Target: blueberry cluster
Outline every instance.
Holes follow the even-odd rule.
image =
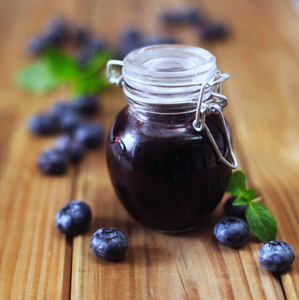
[[[161,14],[161,18],[164,23],[172,25],[198,25],[203,23],[204,21],[204,17],[201,11],[200,11],[195,7],[185,6],[183,7],[182,7],[171,10],[166,11]]]
[[[56,17],[50,21],[50,22],[43,31],[39,34],[31,38],[28,42],[28,51],[31,55],[36,56],[42,54],[43,51],[48,48],[55,48],[62,47],[68,44],[78,48],[77,60],[80,66],[85,66],[89,62],[90,58],[100,51],[109,47],[105,43],[93,35],[84,27],[80,26],[76,28],[67,23],[65,19],[61,17]]]
[[[181,8],[170,11],[165,12],[161,14],[161,18],[162,22],[168,25],[188,25],[193,27],[198,34],[199,38],[205,41],[211,41],[224,38],[226,37],[228,32],[226,27],[224,23],[210,21],[202,12],[195,7],[186,6]]]
[[[241,246],[248,240],[249,234],[249,228],[246,222],[245,212],[248,205],[234,206],[232,204],[236,197],[233,196],[227,199],[224,205],[224,211],[227,216],[217,222],[214,228],[214,235],[218,241],[226,246],[234,248]],[[279,272],[287,270],[292,264],[295,258],[295,254],[293,248],[287,243],[283,241],[275,240],[264,244],[260,250],[259,259],[262,266],[266,269],[273,272]]]
[[[99,109],[99,97],[95,95],[85,95],[71,101],[59,102],[55,103],[49,112],[36,115],[29,120],[28,127],[31,133],[40,136],[46,136],[62,132],[62,135],[57,139],[53,149],[47,149],[42,152],[38,158],[38,166],[43,173],[51,175],[59,175],[65,173],[69,162],[76,163],[82,159],[86,150],[99,147],[103,143],[104,133],[104,128],[99,122],[91,122],[87,117],[94,115]]]
[[[51,21],[49,25],[45,28],[44,32],[31,38],[28,43],[28,50],[30,54],[34,55],[38,55],[42,53],[47,47],[55,47],[62,46],[69,36],[69,30],[66,23],[64,19],[60,17],[57,17]]]
[[[55,223],[58,230],[70,236],[74,236],[82,232],[86,229],[92,218],[92,214],[89,205],[84,202],[76,200],[72,200],[56,212],[55,219]],[[98,256],[111,261],[118,260],[124,256],[128,249],[128,241],[126,235],[118,229],[105,227],[96,231],[93,235],[90,242],[90,246],[93,252]]]
[[[160,20],[166,25],[176,26],[185,25],[192,26],[198,34],[199,38],[205,41],[211,41],[227,37],[227,29],[224,23],[214,22],[209,21],[196,7],[184,6],[178,9],[167,11],[161,13]],[[150,36],[144,35],[140,29],[134,28],[131,28],[124,30],[120,36],[120,45],[118,51],[120,58],[124,58],[127,54],[136,49],[150,45],[172,44],[176,44],[179,42],[176,38],[166,35],[154,35]]]

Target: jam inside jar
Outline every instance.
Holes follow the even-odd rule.
[[[118,197],[131,216],[140,223],[155,230],[173,233],[187,231],[200,226],[201,221],[211,213],[220,201],[224,193],[231,170],[237,165],[230,162],[235,159],[231,149],[228,127],[223,117],[221,103],[224,107],[225,97],[218,93],[221,81],[218,77],[215,57],[205,50],[200,48],[176,45],[172,46],[149,46],[132,52],[123,60],[122,75],[111,69],[111,65],[122,64],[113,60],[107,71],[109,80],[123,87],[128,105],[118,115],[114,121],[108,135],[107,148],[107,164],[112,183]]]

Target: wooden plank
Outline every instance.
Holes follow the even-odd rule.
[[[10,132],[12,138],[8,149],[9,153],[5,167],[2,171],[0,183],[1,200],[0,221],[0,259],[1,263],[0,274],[0,295],[5,299],[10,297],[14,299],[55,298],[61,298],[68,295],[70,278],[70,263],[71,249],[64,236],[58,233],[54,224],[54,216],[57,209],[70,199],[73,170],[69,171],[68,175],[63,177],[51,178],[41,175],[36,165],[36,157],[40,151],[49,141],[39,139],[35,137],[30,137],[24,125],[28,116],[28,110],[23,110],[23,113],[18,115],[16,129]]]
[[[53,141],[31,137],[27,132],[26,125],[28,116],[33,113],[47,108],[53,99],[47,98],[35,98],[15,90],[14,79],[16,70],[20,69],[26,58],[23,51],[25,42],[29,35],[40,30],[45,17],[48,12],[45,6],[35,5],[29,1],[2,1],[0,13],[1,27],[0,35],[3,42],[0,51],[2,60],[0,73],[1,87],[0,95],[1,133],[0,206],[0,291],[1,299],[57,299],[68,298],[69,294],[71,262],[71,244],[67,242],[65,236],[58,234],[54,224],[54,217],[56,210],[69,200],[70,196],[73,172],[71,169],[67,176],[56,178],[49,178],[41,175],[36,166],[36,158],[38,154],[45,146],[50,145]]]
[[[242,99],[243,103],[235,101],[233,109],[240,121],[236,127],[235,132],[246,159],[246,173],[250,175],[253,186],[258,188],[264,198],[265,203],[276,218],[278,226],[278,238],[289,242],[294,248],[298,250],[298,235],[296,230],[299,224],[298,220],[297,187],[294,176],[298,167],[298,158],[296,154],[296,149],[292,150],[288,136],[296,136],[295,130],[298,126],[298,120],[294,118],[293,99],[286,93],[284,85],[288,84],[287,79],[283,80],[278,71],[274,72],[271,65],[265,63],[259,71],[245,64],[249,75],[236,77],[236,85],[230,85],[229,92],[231,99]],[[294,298],[298,297],[298,262],[296,261],[290,271],[282,274],[283,285],[287,297]],[[260,62],[258,53],[244,48],[238,53],[238,57],[244,56],[243,62],[250,61],[254,67]],[[290,68],[298,66],[290,56],[286,56],[286,63]],[[276,55],[281,55],[285,52],[281,48],[279,52],[273,51],[270,61],[275,61]],[[239,60],[229,64],[231,69],[237,71],[239,67]],[[224,57],[237,57],[235,52],[225,51]],[[256,89],[254,84],[263,81],[263,85]],[[245,109],[244,103],[251,103]],[[238,86],[243,86],[242,90],[238,90]]]

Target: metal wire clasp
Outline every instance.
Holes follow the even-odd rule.
[[[227,98],[221,94],[221,83],[231,76],[228,74],[222,74],[218,71],[216,74],[216,80],[209,84],[207,80],[202,86],[198,100],[196,113],[196,117],[193,123],[194,129],[198,132],[205,130],[218,156],[222,162],[233,169],[237,169],[238,165],[236,158],[232,149],[229,132],[226,122],[223,115],[222,110],[227,104]],[[225,159],[218,147],[216,142],[207,125],[205,122],[207,116],[213,112],[218,112],[220,116],[222,124],[225,129],[224,131],[230,155],[234,163],[231,163]],[[203,96],[206,88],[213,88],[213,91],[210,96],[207,100],[203,102]],[[214,91],[217,89],[217,92]]]

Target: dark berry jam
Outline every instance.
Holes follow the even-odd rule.
[[[135,112],[127,106],[119,114],[113,124],[108,136],[107,151],[108,167],[112,183],[121,202],[134,219],[146,226],[159,231],[172,232],[186,231],[200,226],[200,222],[212,212],[222,198],[231,169],[220,161],[208,137],[204,131],[199,133],[193,129],[192,124],[194,117],[194,113],[174,115],[150,115],[146,117]],[[225,129],[221,123],[219,114],[211,114],[206,118],[206,122],[222,154],[228,159],[228,149],[224,133]]]

